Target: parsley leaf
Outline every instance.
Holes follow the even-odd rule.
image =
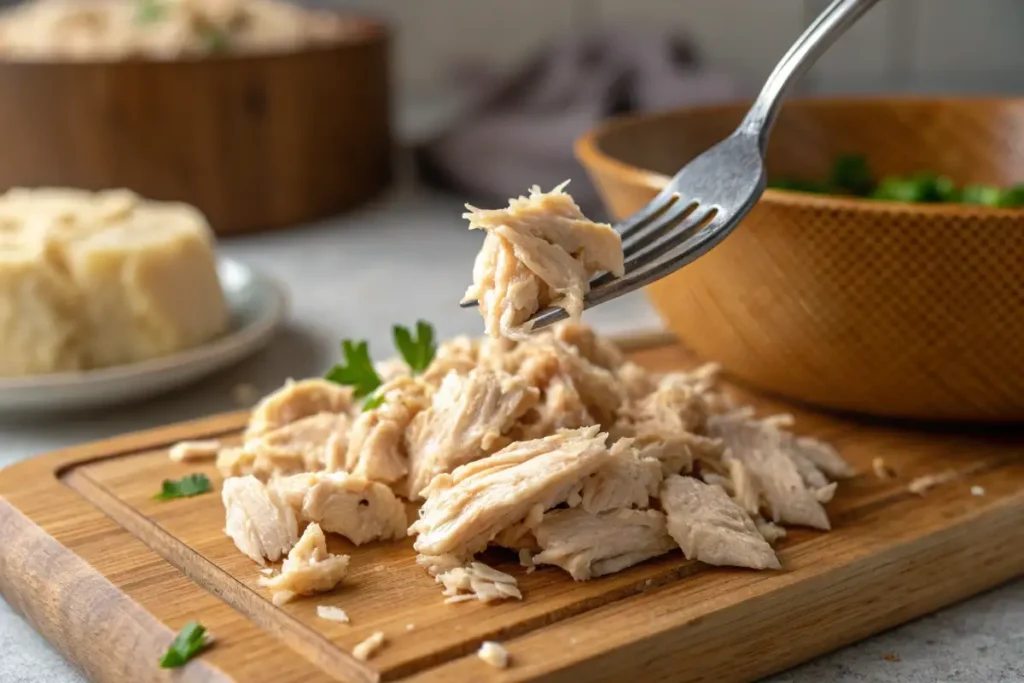
[[[411,369],[415,372],[423,372],[429,366],[433,359],[437,349],[434,339],[434,328],[428,323],[421,320],[416,323],[416,334],[415,338],[409,329],[399,325],[393,326],[393,337],[395,346]]]
[[[385,402],[385,395],[381,393],[368,398],[362,406],[362,412],[367,412],[380,406]]]
[[[381,380],[375,369],[369,356],[367,341],[355,342],[346,339],[342,344],[342,349],[345,363],[336,365],[325,375],[325,379],[340,384],[354,387],[354,397],[359,398],[370,394],[382,384]]]
[[[141,24],[153,23],[162,19],[166,13],[166,7],[158,0],[139,0],[137,4],[134,18],[136,23]]]
[[[226,32],[215,26],[207,24],[200,29],[199,38],[206,54],[221,54],[227,51],[228,47],[228,37]]]
[[[190,497],[209,492],[213,489],[207,475],[200,473],[188,475],[177,481],[171,480],[164,480],[162,484],[162,488],[161,492],[155,495],[153,499],[162,500],[168,500],[172,499]]]
[[[164,668],[174,668],[182,666],[202,650],[207,645],[209,641],[206,635],[206,628],[197,622],[193,621],[185,625],[176,636],[168,650],[159,661],[159,667]]]

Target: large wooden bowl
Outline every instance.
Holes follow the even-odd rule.
[[[371,20],[353,19],[360,26],[336,44],[277,54],[216,57],[167,62],[149,61],[32,63],[0,61],[0,187],[51,185],[95,189],[127,187],[149,198],[185,201],[203,210],[217,233],[225,234],[291,225],[339,212],[369,198],[389,182],[391,170],[387,49],[386,28]]]
[[[688,267],[646,289],[648,296],[669,327],[699,354],[722,364],[731,375],[763,390],[832,409],[906,418],[1015,421],[1024,419],[1024,211],[956,205],[912,205],[768,190],[740,227],[718,247]],[[928,170],[946,174],[958,181],[1007,185],[1024,180],[1024,100],[829,99],[787,102],[771,140],[768,175],[824,179],[838,153],[864,153],[879,174]],[[623,218],[649,201],[678,167],[730,133],[742,117],[745,105],[693,109],[614,122],[578,140],[576,151],[614,217]]]

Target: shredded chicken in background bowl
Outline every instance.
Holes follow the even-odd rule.
[[[289,51],[336,40],[354,31],[353,25],[332,12],[311,10],[283,0],[31,0],[0,13],[0,57],[12,60],[69,61],[119,60],[139,57],[160,60],[227,54]]]

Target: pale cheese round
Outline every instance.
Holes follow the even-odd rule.
[[[147,201],[124,189],[96,193],[54,188],[28,190],[17,187],[0,196],[0,350],[0,376],[15,376],[106,367],[159,357],[199,345],[227,331],[228,311],[216,272],[213,235],[202,213],[185,204]]]

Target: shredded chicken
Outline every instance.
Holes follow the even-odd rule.
[[[285,503],[295,510],[302,520],[318,523],[325,531],[341,534],[357,545],[377,540],[403,539],[408,524],[404,505],[387,486],[342,472],[318,472],[295,475],[278,479],[271,484]]]
[[[565,501],[574,487],[609,461],[611,456],[605,444],[606,436],[596,426],[578,430],[564,431],[543,439],[514,443],[490,457],[461,466],[452,473],[436,476],[428,487],[420,518],[408,530],[418,535],[413,547],[425,556],[452,555],[469,557],[482,550],[505,528],[524,519],[536,505],[549,509]]]
[[[240,446],[238,447],[230,447],[221,449],[216,456],[216,466],[218,470],[224,478],[237,477],[252,473],[255,461],[255,454]]]
[[[189,462],[216,458],[222,446],[221,442],[217,440],[200,440],[198,441],[186,441],[180,442],[172,446],[169,450],[169,455],[170,459],[176,462]]]
[[[353,425],[346,466],[348,471],[371,480],[391,484],[399,482],[409,471],[406,437],[407,428],[415,416],[429,405],[429,386],[413,378],[401,376],[384,385],[377,393],[384,398],[381,405],[360,415]]]
[[[350,623],[349,617],[343,609],[335,606],[325,605],[318,605],[316,611],[318,617],[325,620],[346,624]]]
[[[708,431],[711,436],[722,439],[727,449],[723,457],[734,483],[736,500],[751,515],[755,515],[764,507],[771,521],[812,527],[827,530],[830,524],[820,498],[828,498],[830,493],[822,492],[829,484],[826,474],[836,477],[853,475],[852,469],[824,444],[811,439],[797,439],[781,428],[785,421],[769,419],[757,420],[749,411],[744,410],[708,417]]]
[[[620,236],[610,225],[591,222],[584,217],[571,197],[563,191],[565,183],[546,194],[537,187],[531,188],[529,196],[511,200],[505,209],[483,210],[467,205],[470,228],[488,231],[473,269],[474,284],[466,291],[465,300],[478,300],[488,335],[495,337],[523,338],[529,330],[528,318],[545,306],[564,307],[571,320],[579,320],[583,309],[583,298],[589,292],[591,276],[600,271],[609,271],[616,275],[623,274],[623,255]]]
[[[352,407],[352,389],[323,379],[314,378],[296,382],[290,380],[280,389],[261,400],[253,410],[246,432],[246,438],[256,437],[306,417],[322,413],[345,413]]]
[[[494,569],[480,562],[473,562],[464,567],[458,566],[439,573],[435,577],[436,581],[444,586],[444,595],[448,596],[445,602],[452,603],[473,600],[488,602],[513,598],[522,600],[522,595],[517,586],[516,579],[512,576]]]
[[[657,510],[615,510],[596,515],[579,508],[555,510],[547,513],[535,532],[542,552],[532,558],[535,564],[552,564],[562,567],[578,582],[620,571],[650,558],[665,554],[677,546],[667,531],[665,515]]]
[[[761,535],[769,544],[774,545],[782,539],[786,537],[787,533],[786,529],[774,523],[767,521],[760,517],[754,519],[757,530]]]
[[[772,546],[786,535],[785,524],[829,528],[825,506],[837,493],[837,481],[855,473],[833,448],[819,441],[789,433],[790,416],[757,419],[750,410],[735,407],[715,386],[716,366],[658,376],[629,361],[610,343],[574,322],[520,340],[460,337],[439,343],[433,362],[416,372],[401,359],[377,364],[384,381],[367,410],[353,400],[351,389],[321,380],[292,382],[257,405],[242,445],[219,448],[216,467],[225,475],[226,530],[241,551],[261,564],[295,553],[291,567],[304,567],[299,558],[327,553],[312,542],[299,542],[299,524],[310,524],[307,533],[339,534],[357,545],[413,536],[417,562],[444,587],[448,601],[521,598],[514,578],[475,561],[489,545],[511,550],[528,573],[541,564],[560,566],[578,581],[613,573],[680,547],[686,557],[710,564],[779,568]],[[301,580],[284,572],[265,581],[278,588],[279,601],[306,590]],[[410,524],[405,503],[422,498],[419,517]],[[944,480],[940,474],[912,484],[919,493]],[[178,454],[196,445],[177,445]]]
[[[596,514],[604,511],[622,508],[647,508],[650,498],[657,496],[659,487],[663,476],[660,462],[656,459],[643,457],[632,446],[632,439],[621,439],[610,450],[611,458],[607,464],[584,481],[581,493],[581,503],[584,510]]]
[[[760,533],[751,517],[719,488],[710,486],[694,478],[671,474],[663,484],[660,499],[668,519],[668,531],[678,544],[687,558],[713,565],[728,565],[761,569],[779,569],[780,565],[770,545]]]
[[[261,565],[265,565],[267,560],[276,561],[290,551],[298,540],[298,527],[294,512],[280,497],[275,490],[269,488],[253,476],[227,478],[223,483],[222,498],[226,513],[225,533],[232,538],[239,550]]]
[[[306,528],[298,542],[291,550],[282,565],[280,573],[276,576],[260,578],[259,584],[271,590],[273,603],[278,606],[285,604],[297,595],[305,595],[329,591],[338,585],[347,574],[350,560],[349,555],[333,555],[328,552],[323,531],[317,523],[311,523]]]
[[[876,477],[883,480],[894,478],[896,477],[896,473],[886,462],[882,457],[875,457],[872,461],[872,469]]]
[[[500,644],[492,641],[484,641],[481,645],[477,652],[477,656],[484,662],[490,666],[499,669],[507,668],[509,663],[509,655],[507,650]]]
[[[328,455],[328,448],[344,452],[347,442],[347,436],[351,421],[347,414],[322,412],[299,419],[246,440],[243,448],[253,454],[252,473],[261,478],[273,475],[288,474],[319,469],[325,466],[329,460],[336,460],[338,455]]]
[[[465,375],[449,374],[434,395],[430,408],[418,414],[411,425],[408,433],[410,473],[408,478],[407,497],[411,500],[419,499],[422,491],[436,475],[453,471],[457,467],[481,458],[500,449],[511,441],[505,435],[520,417],[537,402],[538,391],[519,378],[500,371],[473,370]]]
[[[923,496],[926,492],[935,487],[949,482],[959,477],[956,471],[950,469],[935,474],[923,475],[912,480],[908,485],[908,490],[916,495]]]
[[[356,645],[353,649],[352,653],[355,658],[361,661],[367,661],[379,651],[383,646],[386,638],[382,632],[375,632],[363,641]]]

